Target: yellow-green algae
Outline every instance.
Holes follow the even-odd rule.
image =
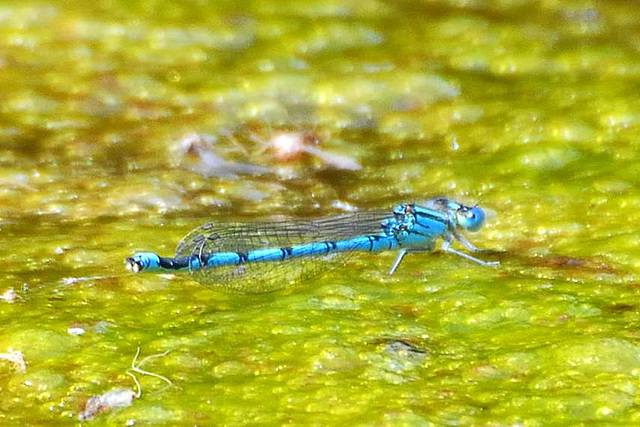
[[[73,424],[89,396],[133,385],[125,373],[138,346],[147,354],[171,352],[153,363],[153,371],[171,378],[173,389],[153,378],[142,377],[143,395],[130,407],[97,414],[94,424],[174,425],[577,425],[594,423],[628,425],[640,422],[639,245],[640,109],[637,82],[640,72],[640,10],[634,1],[544,0],[314,1],[46,1],[0,3],[0,294],[13,286],[19,298],[13,303],[0,299],[0,352],[22,351],[27,364],[26,374],[0,359],[0,425]],[[488,208],[488,226],[472,239],[481,247],[495,249],[503,265],[494,271],[442,254],[412,254],[393,278],[383,276],[394,255],[364,256],[322,278],[284,292],[255,296],[229,295],[180,278],[125,275],[121,259],[142,248],[170,255],[179,237],[202,222],[324,215],[350,208],[380,208],[442,194]],[[309,157],[280,163],[258,151],[248,136],[287,130],[318,134],[320,149],[353,157],[363,168],[358,171],[338,170]],[[195,172],[176,148],[183,135],[194,132],[215,138],[214,151],[227,161],[252,163],[273,169],[268,175],[215,176]],[[86,330],[82,336],[68,334],[70,326]],[[393,343],[417,350],[390,350]]]

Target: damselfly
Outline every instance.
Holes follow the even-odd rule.
[[[174,257],[162,257],[152,252],[140,252],[126,259],[127,268],[134,272],[190,272],[200,282],[242,292],[266,292],[280,289],[327,271],[333,263],[327,261],[343,260],[354,253],[399,250],[398,255],[388,271],[389,276],[394,273],[406,254],[413,252],[432,251],[438,238],[442,240],[441,249],[484,266],[495,266],[500,263],[484,261],[450,247],[457,240],[470,252],[480,251],[462,235],[461,231],[478,231],[485,221],[484,211],[477,206],[469,207],[442,197],[428,200],[423,205],[411,204],[399,204],[391,211],[359,212],[305,221],[286,221],[257,223],[207,223],[191,231],[179,243]]]

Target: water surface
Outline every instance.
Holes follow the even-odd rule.
[[[640,420],[637,389],[640,385],[639,191],[640,75],[640,11],[632,1],[421,1],[215,2],[126,1],[88,2],[3,2],[0,6],[0,261],[0,293],[14,288],[15,301],[0,300],[0,353],[21,351],[27,367],[0,359],[0,422],[4,425],[75,423],[89,396],[135,386],[126,372],[139,346],[143,357],[170,350],[168,355],[147,361],[143,368],[172,380],[170,389],[159,378],[139,376],[144,392],[128,407],[96,414],[94,424],[241,425],[575,425],[595,423],[629,425]],[[180,277],[133,275],[125,273],[122,259],[141,249],[171,255],[181,236],[203,222],[314,217],[426,199],[440,194],[487,209],[487,226],[469,238],[479,247],[493,249],[502,267],[490,270],[442,253],[410,255],[392,278],[384,275],[395,254],[363,255],[323,277],[281,292],[262,295],[231,295]],[[269,146],[278,135],[293,133],[329,158],[307,153],[288,157]]]

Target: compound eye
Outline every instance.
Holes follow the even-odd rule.
[[[481,228],[483,224],[485,219],[485,215],[482,209],[478,207],[474,207],[467,210],[464,215],[464,221],[460,225],[467,230],[472,231],[476,231]]]

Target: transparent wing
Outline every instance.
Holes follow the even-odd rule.
[[[379,212],[362,212],[322,218],[308,221],[286,221],[263,223],[207,223],[191,231],[179,242],[175,257],[197,256],[204,260],[209,256],[217,252],[246,252],[257,249],[287,247],[298,244],[342,240],[364,235],[379,234],[381,230],[381,222],[392,215],[388,210]],[[286,259],[282,261],[254,262],[211,268],[198,269],[191,272],[196,280],[204,284],[218,287],[225,290],[246,293],[257,293],[275,291],[301,282],[317,276],[344,262],[355,251],[342,251],[329,254]]]

